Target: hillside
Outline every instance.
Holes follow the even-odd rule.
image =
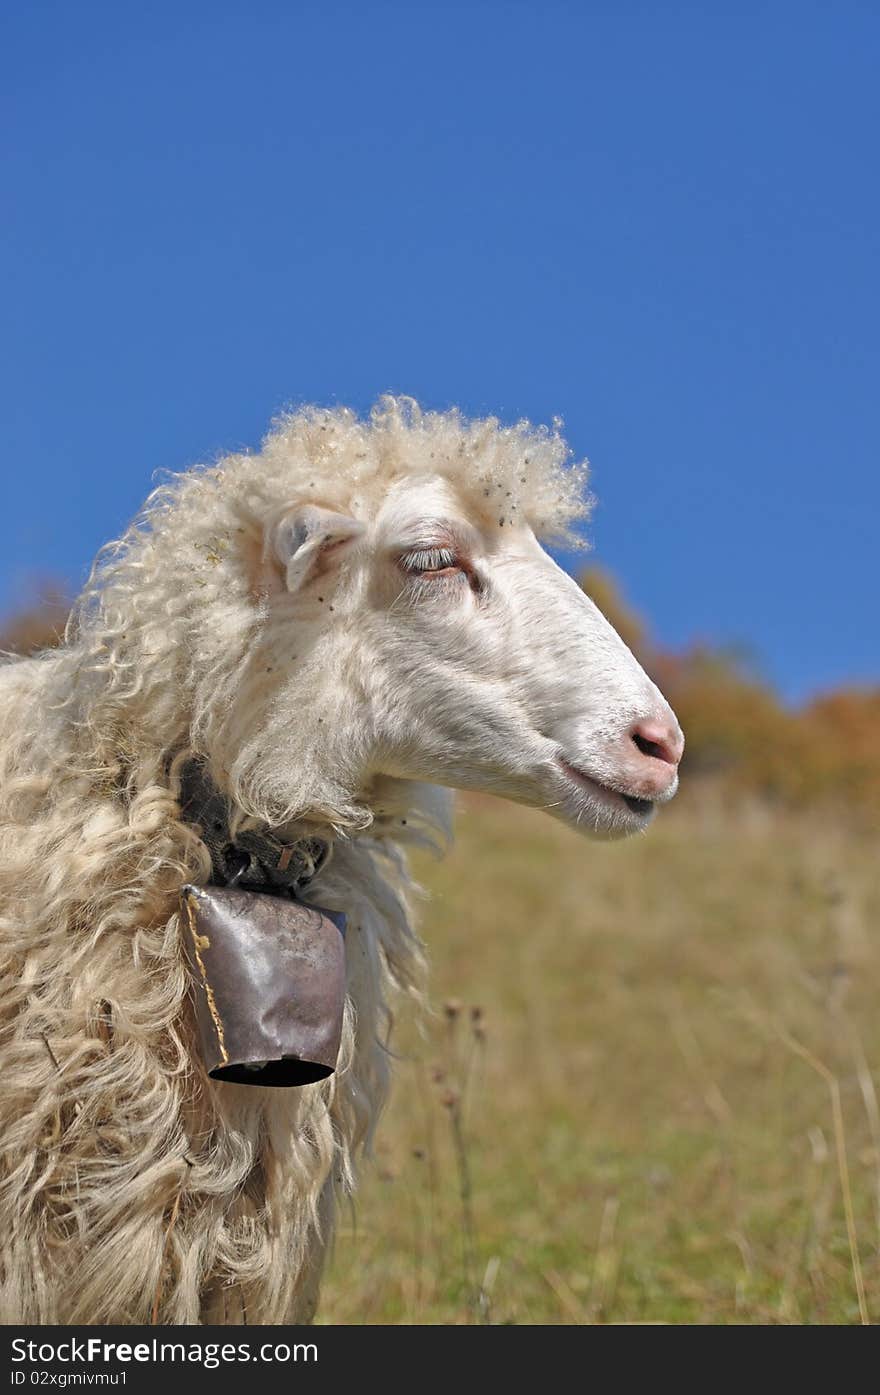
[[[875,1085],[880,1064],[880,889],[872,840],[808,818],[772,816],[759,806],[730,817],[717,797],[690,792],[641,839],[613,846],[590,844],[540,814],[474,796],[462,801],[457,847],[445,863],[420,862],[420,874],[433,895],[421,918],[432,961],[432,998],[438,1011],[424,1040],[407,1021],[399,1032],[396,1091],[353,1217],[343,1220],[320,1320],[338,1322],[859,1322],[859,1286],[843,1200],[849,1187],[865,1313],[880,1321],[880,1122]]]

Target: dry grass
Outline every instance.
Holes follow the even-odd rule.
[[[875,848],[867,838],[811,822],[697,806],[693,799],[666,813],[646,838],[612,847],[589,844],[543,816],[485,799],[462,801],[457,846],[447,862],[418,869],[433,898],[423,913],[437,1015],[421,1039],[412,1023],[401,1023],[396,1091],[353,1217],[343,1219],[321,1311],[323,1323],[856,1322],[880,1319],[880,1125],[875,1081],[880,1065],[880,903]]]

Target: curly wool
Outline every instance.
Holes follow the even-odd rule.
[[[174,478],[154,493],[126,535],[101,553],[59,651],[7,663],[0,673],[0,1023],[4,1053],[0,1111],[0,1318],[7,1322],[283,1322],[311,1317],[337,1193],[352,1189],[357,1156],[369,1141],[389,1084],[389,996],[396,990],[418,995],[423,957],[410,925],[403,840],[443,842],[449,821],[445,798],[429,786],[345,790],[335,776],[333,744],[321,749],[307,721],[294,763],[281,780],[261,742],[258,715],[271,700],[271,678],[249,662],[267,613],[256,582],[266,520],[293,500],[312,499],[362,518],[373,516],[394,481],[414,473],[439,474],[453,483],[467,510],[517,513],[543,533],[560,533],[584,511],[582,470],[567,467],[565,443],[554,433],[421,411],[408,400],[384,399],[365,422],[346,410],[304,409],[280,419],[259,454],[233,456]],[[318,830],[335,840],[334,856],[310,890],[316,902],[347,913],[348,1000],[339,1069],[328,1081],[291,1091],[214,1084],[200,1066],[179,935],[177,897],[183,881],[207,882],[211,859],[177,805],[181,767],[193,754],[205,758],[240,818],[264,821],[291,838]]]

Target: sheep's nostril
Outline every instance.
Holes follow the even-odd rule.
[[[683,739],[679,731],[654,722],[643,722],[633,729],[631,737],[638,750],[644,755],[671,765],[678,765],[683,751]]]
[[[632,738],[638,748],[643,754],[663,760],[668,760],[664,746],[660,743],[646,739],[637,732],[634,732]]]

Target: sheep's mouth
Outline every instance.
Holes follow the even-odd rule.
[[[606,784],[567,761],[563,756],[558,755],[557,764],[568,778],[595,795],[599,795],[603,802],[610,802],[618,810],[622,804],[641,821],[645,821],[653,813],[655,805],[653,800],[630,794],[620,789]]]

